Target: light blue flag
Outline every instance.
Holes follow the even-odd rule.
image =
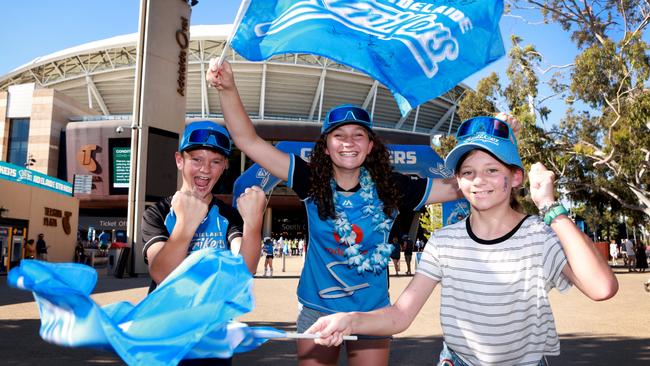
[[[13,287],[32,291],[38,305],[41,317],[40,335],[44,340],[58,345],[72,347],[90,347],[114,351],[129,365],[174,365],[183,359],[216,357],[224,358],[256,348],[268,340],[264,336],[275,329],[267,327],[254,328],[230,320],[253,310],[252,278],[241,256],[234,256],[228,251],[216,251],[211,248],[193,252],[155,290],[136,306],[126,302],[120,302],[100,307],[89,296],[94,288],[97,280],[96,270],[88,266],[74,263],[50,263],[34,260],[23,260],[20,266],[11,270],[8,276],[8,283]]]
[[[232,47],[242,56],[253,61],[265,60],[277,54],[290,53],[309,53],[323,56],[364,72],[385,85],[392,92],[403,116],[413,108],[444,93],[473,73],[501,57],[505,52],[498,25],[503,9],[503,0],[455,0],[423,1],[401,0],[350,1],[336,0],[251,0],[232,41]]]

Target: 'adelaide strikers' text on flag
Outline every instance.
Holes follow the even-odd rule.
[[[390,0],[363,1],[323,0],[251,0],[232,40],[232,47],[242,56],[253,61],[265,60],[277,54],[290,53],[307,53],[320,55],[365,72],[391,90],[403,115],[413,108],[446,92],[467,77],[503,55],[504,49],[498,25],[503,9],[503,0],[456,0],[434,1]]]

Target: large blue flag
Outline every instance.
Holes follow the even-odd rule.
[[[434,98],[449,90],[468,76],[501,57],[505,52],[498,25],[503,9],[503,0],[449,0],[427,1],[397,0],[361,0],[355,1],[333,0],[251,0],[232,40],[232,46],[241,56],[254,61],[266,60],[276,54],[291,53],[309,53],[324,56],[364,72],[391,90],[403,115],[416,106]]]
[[[48,342],[69,347],[90,347],[114,351],[129,365],[175,365],[182,359],[206,358],[211,357],[227,358],[236,353],[254,349],[266,341],[269,334],[280,334],[284,333],[269,327],[257,328],[249,327],[242,323],[230,322],[234,318],[251,311],[254,305],[252,293],[252,277],[240,256],[234,256],[228,251],[205,249],[191,253],[151,294],[135,306],[127,302],[120,302],[100,307],[89,297],[97,281],[96,271],[89,266],[73,263],[62,263],[56,264],[33,260],[22,261],[20,266],[11,270],[8,276],[8,283],[12,286],[33,292],[41,315],[40,336]]]

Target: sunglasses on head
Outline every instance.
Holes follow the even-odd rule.
[[[467,137],[481,133],[491,136],[503,139],[508,139],[515,143],[514,137],[511,133],[508,124],[501,120],[491,117],[474,117],[463,122],[460,126],[456,134],[456,139],[461,140],[467,138]]]
[[[189,143],[194,144],[203,144],[212,145],[221,149],[230,154],[231,148],[231,142],[229,138],[224,134],[220,132],[215,130],[205,129],[198,129],[191,132],[188,139]]]
[[[345,106],[334,109],[328,114],[327,123],[331,124],[351,120],[355,120],[371,124],[370,116],[366,110],[362,108],[354,106]]]

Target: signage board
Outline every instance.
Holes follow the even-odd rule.
[[[73,185],[67,182],[27,168],[22,167],[2,161],[0,161],[0,178],[15,182],[49,190],[67,196],[72,196],[73,190]]]

